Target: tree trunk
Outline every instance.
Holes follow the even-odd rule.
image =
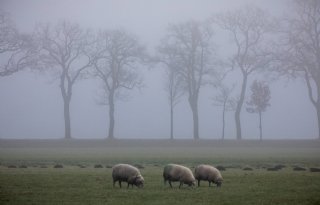
[[[224,140],[225,132],[225,113],[226,107],[225,109],[226,105],[226,103],[225,101],[223,105],[222,120],[222,138],[220,139]]]
[[[70,101],[68,99],[64,99],[64,114],[65,130],[65,139],[71,139],[71,131],[70,114]]]
[[[198,114],[198,110],[197,105],[193,110],[193,121],[194,135],[194,139],[199,139],[199,121]]]
[[[320,84],[319,79],[316,84],[317,86],[316,85],[317,91],[317,100],[313,100],[316,102],[314,103],[317,113],[317,117],[318,133],[318,138],[320,141]]]
[[[112,90],[109,95],[109,124],[108,139],[114,139],[114,127],[115,123],[114,116],[114,93]]]
[[[311,84],[309,74],[306,69],[305,72],[305,78],[307,86],[308,91],[308,95],[311,102],[314,106],[317,112],[317,116],[318,134],[318,139],[320,139],[320,81],[315,79],[319,79],[314,77],[313,78],[313,79],[316,85],[317,99],[314,98]]]
[[[259,123],[260,137],[260,141],[262,141],[262,114],[263,113],[259,112]]]
[[[240,98],[237,104],[235,115],[236,131],[236,137],[239,141],[240,140],[242,139],[241,124],[240,116],[244,100],[245,96],[246,89],[247,83],[247,74],[243,73],[243,79],[241,91]]]
[[[170,139],[173,140],[173,104],[171,101],[170,108]]]
[[[199,139],[199,125],[198,110],[198,106],[197,99],[198,101],[197,97],[189,97],[189,101],[193,116],[193,135],[194,139]]]
[[[71,128],[70,111],[70,105],[72,93],[72,83],[69,81],[67,81],[67,89],[65,86],[65,80],[67,77],[67,73],[64,71],[66,70],[65,68],[61,76],[60,77],[60,89],[63,100],[64,108],[64,114],[65,132],[65,139],[71,139]]]
[[[318,129],[318,138],[320,141],[320,102],[318,102],[316,107],[317,113],[317,120],[318,122],[317,121]]]

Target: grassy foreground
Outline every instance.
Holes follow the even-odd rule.
[[[302,145],[298,143],[293,146],[274,146],[269,144],[247,145],[223,144],[211,146],[206,145],[167,145],[163,147],[158,145],[140,146],[136,145],[130,146],[126,144],[108,145],[59,146],[50,144],[26,146],[7,145],[3,142],[0,146],[0,204],[134,204],[243,204],[320,204],[320,173],[309,172],[309,167],[320,167],[320,151],[318,146],[313,143]],[[202,182],[201,187],[193,189],[186,187],[178,190],[178,184],[172,189],[164,185],[162,179],[162,169],[163,165],[170,162],[180,163],[192,167],[199,163],[207,163],[224,166],[228,169],[222,172],[224,182],[221,189],[214,187],[208,187],[207,182]],[[141,170],[146,182],[143,189],[112,188],[111,168],[105,168],[120,162],[124,162],[143,165]],[[279,164],[287,166],[280,171],[267,171],[265,167],[272,167]],[[292,166],[306,167],[307,171],[293,171]],[[252,167],[254,171],[243,171],[242,167]],[[63,164],[63,168],[52,168],[56,164]],[[94,168],[94,164],[101,164],[104,168]],[[8,168],[9,165],[14,165],[18,168]],[[25,165],[29,168],[19,168],[20,165]],[[80,169],[79,164],[86,167]],[[43,166],[48,168],[39,168]]]

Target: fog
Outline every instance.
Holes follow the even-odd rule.
[[[83,28],[88,28],[94,31],[106,29],[124,29],[136,35],[141,43],[145,45],[148,53],[153,54],[160,41],[166,34],[168,25],[184,22],[190,20],[205,20],[214,14],[220,13],[253,4],[266,10],[271,16],[281,17],[287,12],[288,2],[283,0],[279,1],[275,0],[228,0],[224,1],[212,0],[163,0],[159,1],[141,0],[94,0],[90,1],[80,0],[67,0],[63,1],[45,0],[32,0],[28,1],[10,0],[0,0],[0,9],[10,13],[12,18],[20,31],[29,33],[33,31],[36,24],[42,22],[49,22],[53,24],[63,20],[77,23]],[[53,79],[49,74],[26,69],[12,75],[0,77],[0,138],[14,139],[19,138],[64,138],[64,129],[63,103],[58,81]],[[115,101],[115,123],[114,134],[115,138],[155,138],[165,139],[170,137],[170,109],[166,93],[164,89],[164,71],[159,63],[150,65],[142,65],[139,69],[143,76],[144,84],[142,88],[130,91],[130,97],[124,101]],[[318,138],[317,115],[315,109],[309,100],[306,83],[301,79],[290,79],[283,78],[269,82],[271,94],[270,105],[263,114],[263,131],[264,139],[311,139]],[[70,108],[72,138],[106,138],[109,124],[108,107],[100,105],[98,96],[101,83],[96,79],[88,78],[75,83]],[[212,99],[217,93],[217,89],[209,85],[201,88],[199,99],[199,135],[201,139],[220,139],[222,126],[222,108],[213,105]],[[174,137],[178,139],[193,139],[192,113],[188,101],[188,97],[184,95],[174,109]],[[258,115],[246,112],[245,103],[241,113],[242,133],[243,139],[259,139],[259,126]],[[217,45],[217,52],[223,58],[227,58],[223,55],[232,49],[222,42],[229,42],[228,34],[224,37],[223,32],[214,28]],[[234,111],[228,111],[226,116],[225,139],[236,139]],[[251,83],[256,79],[264,79],[264,75],[256,74],[249,77],[245,102],[249,100]],[[236,93],[241,86],[236,78],[241,74],[234,73],[235,77],[228,80],[227,84],[236,83]]]

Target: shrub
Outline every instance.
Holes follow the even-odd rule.
[[[302,167],[297,166],[293,168],[293,171],[306,171],[306,169]]]
[[[279,170],[286,167],[285,165],[279,164],[280,165],[275,165],[274,168],[277,168]]]
[[[95,166],[94,164],[94,168],[102,168],[104,167],[100,164],[96,164]]]
[[[82,168],[86,168],[86,166],[84,165],[79,164],[78,167]]]
[[[227,169],[223,166],[219,165],[215,167],[220,171],[225,171]]]
[[[140,169],[145,169],[143,168],[145,167],[140,164],[135,164],[134,166]]]
[[[53,166],[55,167],[53,168],[63,168],[63,165],[59,164],[57,164]]]
[[[274,167],[269,167],[271,168],[267,168],[267,171],[279,171],[281,169]]]
[[[320,172],[320,168],[310,168],[310,172]]]
[[[245,171],[253,171],[253,169],[249,167],[246,167],[242,169]]]

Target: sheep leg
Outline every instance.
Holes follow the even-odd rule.
[[[170,180],[169,179],[169,184],[172,189],[172,185]]]
[[[129,188],[130,184],[128,182],[127,186],[127,190]]]
[[[183,187],[183,182],[180,182],[179,189],[180,189],[182,185]]]
[[[121,181],[119,181],[119,185],[121,189]]]
[[[211,181],[209,181],[209,187],[211,187]]]
[[[198,180],[198,187],[200,187],[200,180]]]

